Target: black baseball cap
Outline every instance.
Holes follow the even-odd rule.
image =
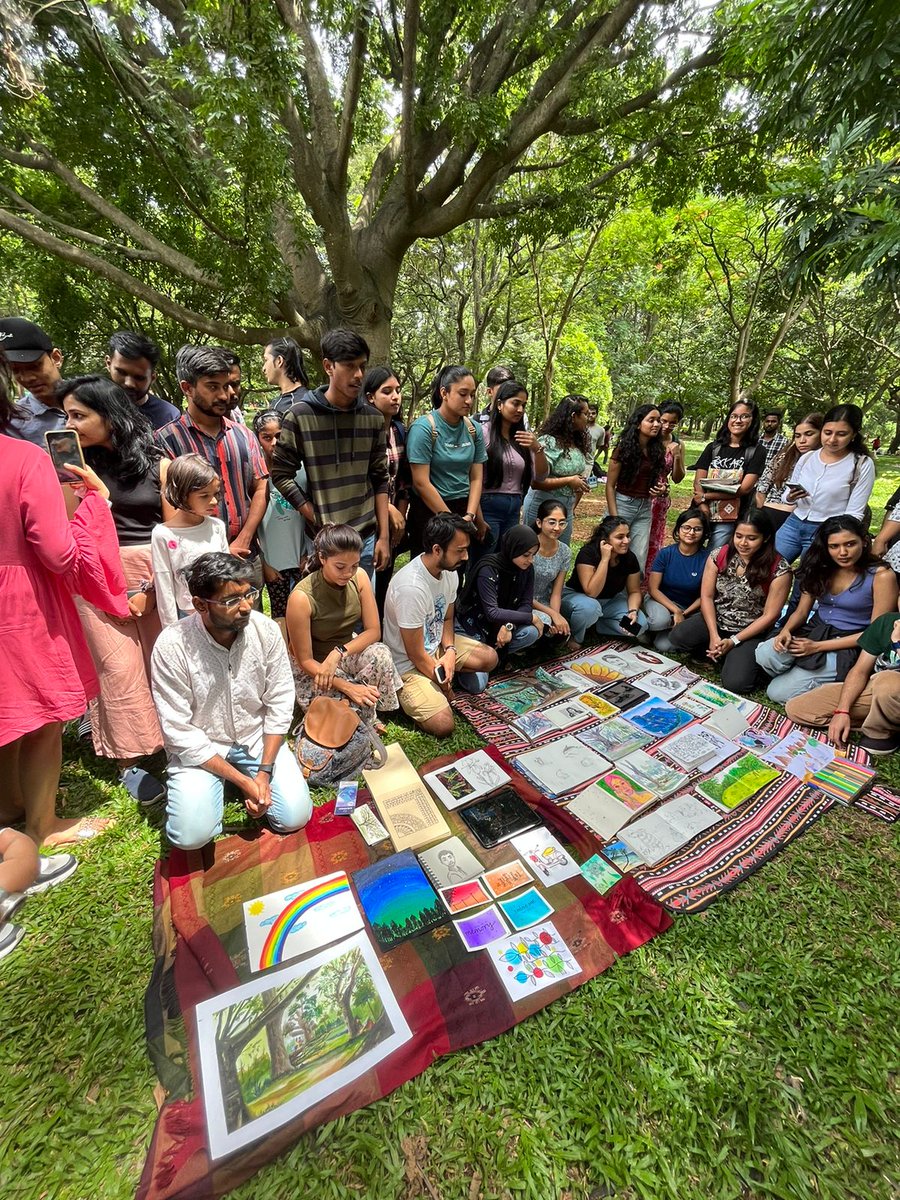
[[[39,326],[21,317],[0,318],[0,352],[8,361],[16,363],[27,363],[36,361],[45,354],[53,350],[53,342]]]

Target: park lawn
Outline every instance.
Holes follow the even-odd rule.
[[[811,831],[705,914],[679,917],[671,930],[500,1038],[443,1059],[385,1100],[315,1131],[232,1194],[241,1200],[376,1198],[380,1200],[510,1198],[533,1200],[772,1198],[779,1200],[891,1200],[900,1190],[897,1005],[900,959],[897,896],[900,856],[898,829],[837,806]],[[0,1194],[4,1200],[117,1200],[133,1195],[154,1121],[154,1075],[145,1051],[142,1002],[151,969],[152,865],[163,848],[161,810],[138,812],[107,765],[67,738],[60,807],[65,816],[90,812],[117,817],[113,830],[78,850],[80,869],[66,884],[30,901],[20,917],[29,936],[0,967]],[[401,721],[388,727],[414,763],[481,743],[464,721],[451,742],[440,744]],[[895,484],[897,460],[880,459],[874,523]],[[900,789],[900,761],[878,764],[884,779]],[[588,500],[583,517],[586,527],[603,509],[598,500]],[[242,823],[241,809],[229,807],[232,823]]]

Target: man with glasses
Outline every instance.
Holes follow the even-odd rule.
[[[162,632],[152,654],[152,688],[169,760],[166,833],[171,843],[185,849],[199,849],[221,833],[225,782],[237,789],[251,817],[267,819],[271,830],[286,834],[304,826],[312,811],[307,783],[285,740],[293,715],[295,691],[287,650],[276,623],[252,608],[260,593],[251,585],[252,567],[235,556],[218,552],[201,555],[186,572],[195,612]]]

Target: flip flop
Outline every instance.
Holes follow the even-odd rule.
[[[61,834],[53,835],[43,845],[48,848],[52,848],[89,841],[103,833],[115,823],[113,818],[84,817],[75,826]]]

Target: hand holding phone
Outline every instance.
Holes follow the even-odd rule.
[[[437,664],[434,669],[433,676],[434,680],[439,686],[443,686],[446,682],[446,671],[442,664]]]
[[[801,484],[788,482],[787,487],[787,491],[789,500],[794,501],[809,495],[808,490]]]
[[[78,484],[82,482],[80,477],[66,468],[73,465],[85,469],[85,462],[79,436],[76,430],[66,428],[64,429],[46,431],[44,437],[51,460],[61,483]]]

